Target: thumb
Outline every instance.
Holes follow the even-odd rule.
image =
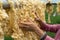
[[[40,22],[40,18],[35,18],[36,23],[37,22]]]

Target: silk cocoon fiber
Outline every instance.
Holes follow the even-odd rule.
[[[8,21],[7,19],[8,22],[8,24],[6,24],[6,28],[3,28],[8,30],[6,31],[7,30],[3,31],[5,33],[3,34],[9,35],[13,38],[15,39],[13,40],[39,40],[40,37],[34,32],[30,31],[27,31],[21,28],[19,28],[18,21],[19,19],[21,22],[25,22],[29,20],[27,20],[28,18],[31,19],[34,23],[39,24],[34,21],[34,20],[36,17],[36,15],[43,21],[45,22],[45,8],[46,8],[44,3],[43,3],[39,0],[14,0],[17,2],[13,3],[15,2],[12,0],[8,0],[8,2],[10,5],[10,9],[6,9],[5,11],[8,16]],[[15,8],[15,3],[16,3],[16,7]],[[6,23],[7,23],[6,21],[5,24]],[[2,12],[3,12],[3,11],[2,10]],[[35,13],[36,13],[36,14],[35,15]]]

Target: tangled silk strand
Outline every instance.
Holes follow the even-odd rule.
[[[15,4],[14,1],[10,0],[8,0],[8,4],[9,3],[11,8],[9,9],[7,9],[5,10],[7,15],[8,15],[8,20],[4,23],[9,23],[7,24],[6,24],[6,28],[4,26],[4,30],[5,29],[8,29],[4,31],[4,34],[9,35],[13,38],[15,39],[13,40],[39,40],[40,37],[34,32],[29,31],[25,31],[24,29],[19,28],[18,21],[19,19],[21,22],[25,22],[29,20],[27,20],[28,18],[31,19],[35,24],[36,22],[35,23],[34,19],[36,16],[37,15],[41,20],[45,22],[45,12],[44,14],[45,10],[45,4],[41,3],[40,0],[16,0]],[[13,6],[15,5],[16,2],[17,7]],[[2,12],[3,12],[3,10],[1,10]],[[35,15],[35,13],[36,13],[36,14]],[[3,13],[2,13],[2,14],[3,14]]]

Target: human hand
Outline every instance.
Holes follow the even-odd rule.
[[[24,28],[25,30],[29,30],[33,31],[40,36],[42,36],[44,33],[44,31],[39,28],[37,24],[33,23],[30,19],[28,22],[20,22],[19,24],[20,28]]]
[[[19,20],[19,26],[20,28],[24,28],[26,30],[33,30],[31,31],[37,30],[35,29],[39,26],[31,21],[33,20],[28,19],[28,21],[26,22],[20,22]]]

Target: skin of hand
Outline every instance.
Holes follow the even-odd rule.
[[[39,24],[39,28],[41,28],[40,23],[40,21],[43,21],[39,18],[35,18],[35,21]]]
[[[29,21],[27,22],[19,22],[19,27],[21,28],[25,28],[25,30],[30,30],[34,31],[37,35],[42,36],[44,34],[43,30],[40,29],[37,24],[33,23],[29,18]]]

